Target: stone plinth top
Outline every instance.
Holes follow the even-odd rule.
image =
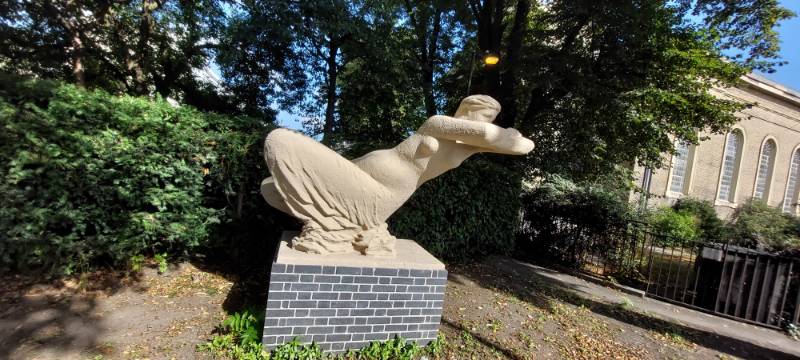
[[[325,255],[302,252],[289,247],[288,243],[296,233],[292,232],[284,232],[274,262],[281,264],[357,267],[364,268],[386,268],[432,270],[445,270],[444,264],[433,256],[413,240],[397,239],[395,257],[379,257],[365,256],[357,252],[342,254],[333,254]]]

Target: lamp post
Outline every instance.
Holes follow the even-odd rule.
[[[499,63],[500,59],[499,55],[488,51],[486,51],[482,59],[485,66],[493,66]],[[468,86],[466,96],[470,95],[471,88],[471,84],[474,70],[474,63],[477,56],[477,50],[474,50],[471,58],[470,69],[470,73],[468,81]]]

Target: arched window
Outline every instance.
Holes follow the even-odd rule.
[[[672,174],[670,181],[670,192],[678,194],[688,194],[689,180],[691,176],[693,152],[694,152],[694,146],[686,142],[680,141],[676,143],[676,151],[673,157]]]
[[[767,200],[769,195],[771,185],[776,149],[776,143],[771,139],[767,139],[762,146],[759,161],[753,198]]]
[[[718,195],[718,199],[732,203],[735,202],[735,195],[741,157],[743,141],[743,136],[741,131],[737,129],[728,133],[726,137],[726,142]]]
[[[795,206],[797,202],[798,186],[798,180],[800,177],[800,149],[794,151],[791,161],[790,168],[782,209],[784,213],[794,213]]]

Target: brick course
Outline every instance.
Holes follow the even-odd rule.
[[[341,352],[350,349],[358,349],[375,340],[382,341],[398,336],[424,345],[436,338],[441,317],[447,276],[447,270],[428,270],[330,266],[300,265],[273,263],[271,273],[264,329],[263,345],[270,349],[295,338],[304,343],[316,342],[325,351]]]

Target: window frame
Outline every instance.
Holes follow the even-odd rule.
[[[795,154],[800,154],[800,145],[797,145],[792,151],[790,155],[785,187],[784,188],[783,197],[781,200],[781,206],[780,208],[782,213],[789,214],[796,216],[798,208],[797,204],[798,200],[798,194],[800,194],[800,185],[800,181],[796,181],[791,198],[795,204],[789,206],[793,206],[793,209],[786,209],[786,198],[789,191],[789,184],[791,179],[792,171],[792,163],[795,158]],[[800,179],[800,165],[799,163],[797,178]],[[797,157],[800,159],[800,156]]]
[[[715,205],[734,207],[738,206],[736,201],[738,193],[739,181],[742,161],[744,156],[744,149],[746,145],[746,136],[743,128],[739,126],[733,126],[724,136],[724,142],[719,172],[717,188],[715,199]],[[725,169],[725,159],[727,155],[728,146],[730,141],[729,135],[738,132],[740,139],[736,152],[737,153],[734,161],[729,192],[727,199],[721,198],[722,183]]]
[[[755,199],[758,186],[759,177],[763,158],[764,147],[771,141],[773,145],[773,152],[767,168],[767,174],[765,182],[764,196],[760,199],[768,203],[771,199],[772,185],[773,185],[776,160],[779,152],[779,146],[774,136],[768,135],[763,139],[759,149],[758,162],[756,168],[756,172],[754,180],[752,197]],[[790,167],[791,165],[791,157],[790,159]]]
[[[683,143],[687,143],[687,150],[686,163],[683,178],[682,192],[676,192],[672,190],[673,179],[676,159],[677,159],[677,154],[673,154],[671,158],[665,193],[668,198],[680,198],[689,195],[693,178],[693,166],[695,162],[696,150],[697,145],[687,142],[678,140],[674,142],[674,146],[677,148],[678,144]]]

